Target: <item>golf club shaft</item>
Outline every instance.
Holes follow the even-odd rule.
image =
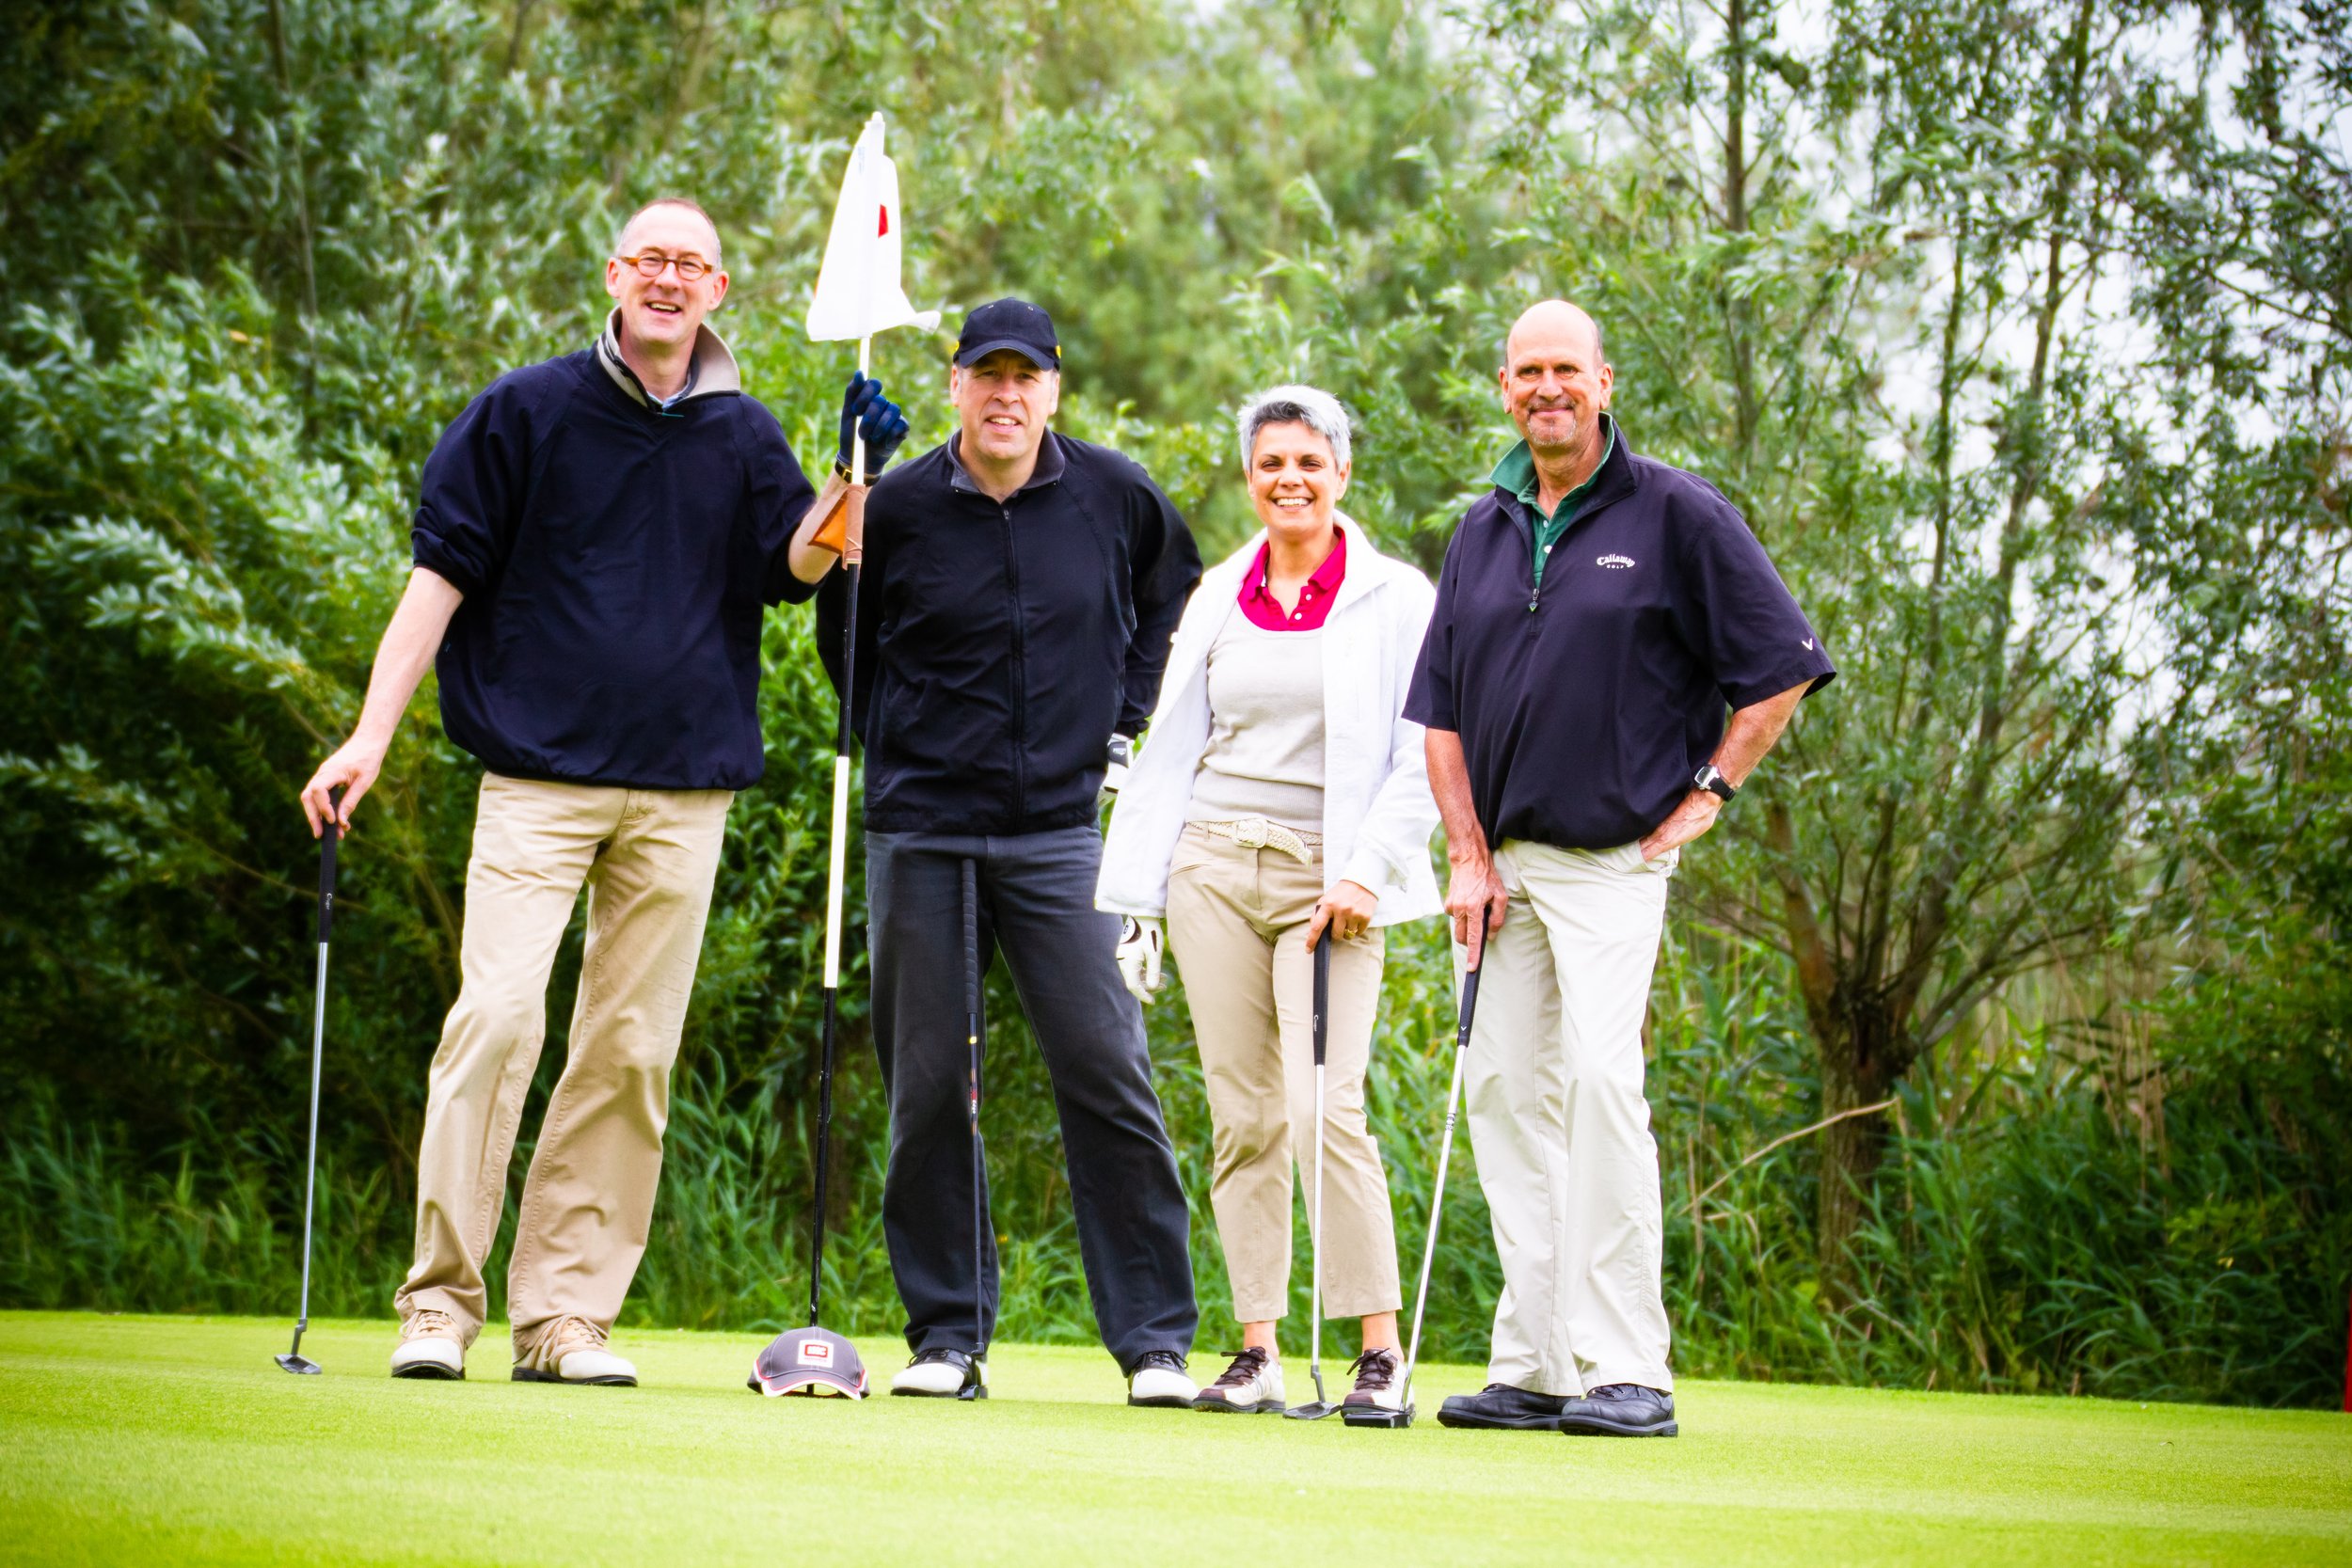
[[[1426,1241],[1416,1293],[1412,1330],[1399,1402],[1409,1405],[1412,1378],[1416,1372],[1424,1317],[1426,1296],[1438,1237],[1451,1148],[1455,1129],[1464,1061],[1471,1034],[1479,978],[1479,970],[1470,969],[1464,978],[1455,1048]]]
[[[322,1080],[324,1022],[340,826],[332,811],[339,811],[343,790],[340,786],[330,791],[331,811],[321,835],[321,865],[318,902],[317,957],[306,1164],[306,1186],[302,1270],[297,1321],[290,1354],[298,1354],[301,1338],[307,1329],[308,1297],[310,1281],[315,1203],[317,1135]]]
[[[975,1276],[975,1356],[984,1355],[988,1338],[986,1317],[984,1161],[979,1128],[981,1045],[981,979],[979,966],[977,874],[975,862],[967,857],[961,864],[961,877],[964,971],[967,1009],[968,1103],[972,1168]]]
[[[1311,1231],[1311,1373],[1319,1404],[1325,1401],[1320,1363],[1321,1244],[1326,1132],[1326,1095],[1330,967],[1329,932],[1327,927],[1314,944],[1311,1038],[1315,1077],[1315,1154]]]

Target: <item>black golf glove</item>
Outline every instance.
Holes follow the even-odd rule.
[[[910,428],[900,407],[885,399],[882,383],[876,379],[853,373],[846,391],[840,421],[836,466],[845,476],[850,471],[853,437],[862,436],[866,445],[864,479],[870,481],[879,475],[907,437]]]

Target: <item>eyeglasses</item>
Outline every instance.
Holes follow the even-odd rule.
[[[613,259],[632,268],[642,277],[649,280],[658,279],[665,268],[675,265],[680,281],[690,283],[699,279],[712,269],[710,264],[696,256],[671,257],[659,252],[648,251],[633,256],[618,256]]]

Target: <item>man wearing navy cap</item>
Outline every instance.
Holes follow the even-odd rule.
[[[1680,847],[1707,832],[1806,696],[1835,675],[1825,651],[1737,510],[1707,481],[1637,453],[1607,412],[1613,384],[1597,324],[1571,304],[1544,301],[1513,325],[1499,376],[1504,403],[1522,436],[1453,536],[1406,716],[1425,725],[1430,779],[1447,829],[1454,935],[1483,976],[1466,1071],[1469,1123],[1503,1272],[1486,1390],[1444,1402],[1441,1424],[1622,1435],[1675,1434],[1668,1329],[1661,1291],[1662,1199],[1644,1085],[1642,1028],[1671,877]]]
[[[968,315],[947,382],[960,426],[946,443],[882,478],[866,509],[850,713],[866,753],[865,796],[874,1033],[892,1113],[883,1223],[914,1358],[892,1382],[896,1395],[978,1395],[997,1295],[993,1226],[982,1227],[982,1278],[975,1281],[974,1175],[968,1122],[961,864],[977,863],[980,964],[1001,948],[1054,1085],[1083,1260],[1097,1324],[1137,1404],[1187,1406],[1196,1390],[1184,1372],[1197,1320],[1187,1246],[1188,1213],[1152,1079],[1141,1016],[1115,967],[1116,918],[1093,908],[1101,851],[1097,796],[1155,702],[1174,625],[1201,570],[1186,523],[1139,466],[1117,452],[1050,431],[1060,388],[1060,349],[1050,317],[1036,305],[1007,298]],[[841,643],[845,598],[833,577],[819,604],[820,644],[831,661]],[[793,567],[805,581],[822,578],[834,557],[803,546]]]

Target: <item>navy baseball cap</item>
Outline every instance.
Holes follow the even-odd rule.
[[[1018,352],[1041,369],[1057,371],[1060,365],[1058,340],[1049,314],[1041,308],[1021,299],[1004,298],[981,306],[966,314],[953,363],[968,367],[994,351],[1009,350]]]
[[[758,1354],[747,1386],[770,1397],[790,1394],[865,1398],[867,1375],[855,1347],[844,1337],[820,1328],[809,1327],[782,1333]]]

